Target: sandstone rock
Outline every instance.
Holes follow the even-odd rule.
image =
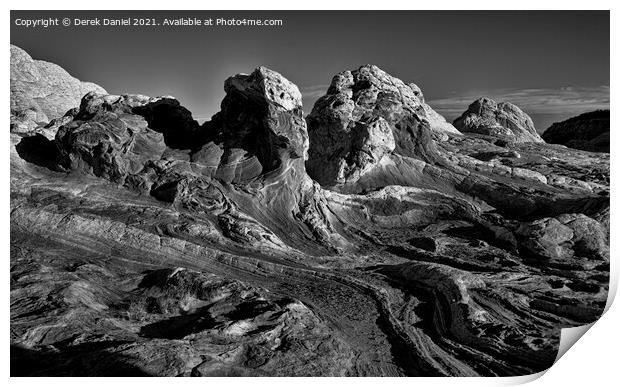
[[[392,131],[389,125],[382,117],[379,117],[367,123],[359,123],[351,132],[351,148],[346,158],[341,160],[338,169],[338,173],[336,177],[336,182],[341,183],[348,181],[354,181],[381,161],[382,157],[395,149],[395,143]]]
[[[384,154],[391,152],[395,149],[395,141],[390,126],[382,117],[378,117],[378,118],[366,124],[362,124],[354,129],[357,133],[355,133],[352,146],[356,153],[363,153],[371,157],[374,162],[378,162]],[[355,158],[357,155],[353,154]]]
[[[391,129],[395,144],[394,151],[399,154],[424,160],[434,160],[435,154],[432,133],[445,134],[459,134],[456,130],[426,104],[419,88],[412,84],[408,85],[384,72],[376,66],[366,65],[356,70],[342,72],[334,77],[326,95],[319,99],[307,119],[311,145],[306,166],[311,177],[323,185],[330,186],[347,182],[353,183],[362,175],[370,170],[379,161],[374,157],[374,162],[355,163],[351,164],[351,160],[359,159],[359,127],[374,122],[379,118],[383,119],[381,126]]]
[[[530,117],[516,106],[508,102],[502,102],[498,103],[491,99],[487,98],[480,98],[472,103],[464,113],[453,122],[454,126],[462,132],[477,133],[499,138],[505,140],[519,142],[544,142],[537,132]]]
[[[521,241],[521,245],[529,252],[538,256],[553,259],[565,258],[574,255],[588,259],[597,260],[609,260],[609,254],[604,227],[597,221],[583,214],[563,214],[555,218],[548,218],[522,224],[517,231],[517,235],[525,239]]]
[[[79,111],[74,119],[60,128],[56,135],[56,141],[65,159],[64,164],[70,168],[103,177],[117,183],[124,183],[127,175],[139,173],[144,167],[147,161],[160,158],[166,147],[163,136],[148,127],[148,123],[141,116],[131,113],[133,107],[148,103],[152,100],[142,96],[120,96],[101,95],[90,93],[84,97]]]
[[[260,66],[250,75],[240,74],[227,79],[224,88],[227,95],[222,102],[222,111],[215,116],[212,123],[217,131],[217,142],[223,143],[226,148],[240,148],[256,156],[265,170],[269,171],[279,166],[283,159],[292,158],[305,158],[308,146],[308,138],[305,122],[302,117],[301,94],[296,86],[276,72]]]
[[[547,143],[505,141],[467,133],[455,135],[433,130],[420,88],[398,82],[371,66],[337,75],[327,95],[319,100],[308,119],[311,130],[308,164],[314,176],[345,182],[323,187],[304,172],[308,138],[297,88],[277,73],[264,68],[228,79],[221,113],[198,127],[187,110],[170,97],[88,95],[79,108],[49,125],[60,129],[52,142],[43,128],[27,135],[11,133],[10,163],[11,367],[12,375],[147,376],[501,376],[533,374],[552,366],[557,354],[560,328],[592,323],[603,313],[609,287],[609,154],[578,151]]]
[[[572,255],[571,242],[574,236],[573,230],[554,218],[544,218],[531,222],[523,223],[515,232],[522,238],[521,245],[530,253],[537,257],[549,259],[560,259],[568,257]]]
[[[78,106],[82,97],[89,92],[94,91],[100,93],[105,93],[104,89],[97,85],[89,82],[82,82],[74,78],[58,65],[40,60],[33,60],[24,50],[11,44],[10,79],[11,93],[10,97],[11,107],[11,132],[27,132],[44,125],[53,119],[62,117],[67,111]]]
[[[609,251],[606,241],[607,237],[603,226],[595,220],[582,214],[563,214],[556,219],[573,230],[573,236],[572,240],[574,253],[593,259],[609,259],[608,255]]]
[[[57,118],[52,119],[46,126],[34,128],[36,132],[41,134],[50,140],[54,140],[59,128],[64,125],[72,121],[79,112],[79,108],[76,107],[71,109],[66,112],[64,116]]]
[[[555,123],[544,132],[542,137],[546,142],[556,144],[561,144],[569,147],[588,151],[603,152],[609,153],[610,145],[610,110],[598,110],[591,112],[585,113],[558,123]]]
[[[201,147],[199,150],[191,154],[191,161],[211,167],[217,168],[224,151],[221,146],[219,146],[213,142],[209,142]]]
[[[156,161],[163,157],[165,150],[168,157],[179,149],[199,149],[208,137],[208,132],[192,119],[191,114],[172,97],[149,97],[141,95],[110,95],[91,92],[84,96],[78,110],[71,112],[60,121],[53,121],[50,125],[61,126],[56,136],[58,146],[65,158],[64,163],[67,167],[107,178],[117,183],[124,183],[127,177],[139,173],[149,161]],[[208,160],[206,167],[217,165],[218,160]],[[144,189],[148,188],[149,182],[144,180]],[[177,151],[175,159],[183,157]],[[187,155],[188,162],[191,157]]]
[[[29,284],[31,294],[46,294],[53,298],[57,290],[65,296],[59,313],[67,320],[62,324],[41,327],[40,335],[30,335],[11,349],[12,359],[20,364],[13,364],[11,373],[15,376],[53,375],[58,376],[202,376],[245,375],[261,376],[294,375],[342,375],[350,360],[350,350],[344,342],[330,337],[329,327],[301,302],[273,295],[265,290],[209,273],[178,267],[130,274],[134,293],[121,300],[115,294],[123,279],[99,266],[81,262],[76,264],[76,276],[54,265],[45,276],[25,267],[14,272],[15,278],[34,277],[45,282]],[[88,343],[89,335],[73,336],[78,325],[91,331],[90,337],[103,336],[101,342]],[[34,312],[34,305],[20,305],[16,313]],[[36,362],[37,367],[26,367],[23,362]],[[53,354],[46,351],[50,346],[56,346]],[[97,324],[97,320],[106,320],[112,323]]]
[[[154,98],[142,95],[124,95],[120,96],[94,93],[86,94],[82,100],[79,111],[76,115],[77,119],[85,120],[90,119],[99,112],[104,111],[126,114],[132,114],[144,118],[147,122],[150,129],[162,133],[167,146],[176,149],[199,149],[201,145],[205,143],[208,136],[208,131],[200,126],[192,117],[190,112],[173,97],[166,96]]]
[[[194,145],[190,156],[191,161],[213,169],[212,176],[224,182],[238,184],[245,184],[258,178],[290,167],[297,168],[307,155],[308,139],[305,121],[302,116],[301,95],[297,87],[278,73],[264,67],[259,67],[251,74],[238,74],[226,80],[224,87],[226,95],[221,105],[223,109],[197,131],[201,137],[193,141]],[[189,138],[182,131],[178,138]]]
[[[518,168],[513,168],[512,171],[512,175],[519,178],[535,180],[539,181],[544,184],[547,184],[547,179],[545,176],[538,172],[529,170],[530,169]]]

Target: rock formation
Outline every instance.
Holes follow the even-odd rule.
[[[40,133],[41,128],[11,135],[11,375],[64,376],[147,376],[428,376],[525,375],[548,368],[557,356],[560,329],[594,321],[604,310],[609,284],[609,156],[538,142],[498,142],[498,137],[457,133],[424,103],[421,92],[371,65],[335,76],[327,95],[318,100],[305,124],[298,87],[278,73],[262,67],[227,79],[220,113],[200,126],[174,98],[88,93],[76,109],[48,125],[58,131],[52,140]]]
[[[454,126],[462,132],[474,133],[486,135],[503,139],[507,141],[520,142],[544,142],[538,134],[530,117],[515,105],[508,102],[502,102],[498,103],[489,98],[479,98],[471,104],[465,112],[453,122]]]
[[[222,175],[241,176],[246,181],[261,174],[284,168],[291,160],[298,159],[302,160],[307,157],[308,139],[305,122],[302,115],[301,94],[296,86],[276,72],[260,66],[250,75],[240,74],[226,80],[225,85],[226,96],[222,102],[222,111],[215,115],[207,126],[214,132],[214,141],[223,146],[225,151],[220,165],[234,168],[221,169]]]
[[[568,147],[588,151],[609,153],[610,149],[610,110],[598,110],[591,112],[585,113],[558,123],[555,123],[543,133],[542,138],[548,143],[564,145]]]
[[[334,77],[326,95],[319,99],[307,119],[311,145],[306,166],[311,177],[323,185],[330,186],[353,183],[380,163],[384,155],[388,156],[392,152],[416,158],[434,158],[434,149],[421,149],[431,145],[430,137],[445,139],[448,134],[458,134],[457,130],[425,103],[421,90],[414,84],[406,84],[375,66],[365,65],[356,70],[342,72]]]
[[[104,89],[97,85],[89,82],[82,82],[73,77],[58,65],[40,60],[34,60],[23,50],[11,44],[10,76],[11,126],[11,132],[27,132],[46,124],[51,120],[62,117],[67,111],[79,105],[82,97],[90,91],[105,93]]]

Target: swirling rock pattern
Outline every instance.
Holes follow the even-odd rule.
[[[67,376],[120,375],[201,376],[466,376],[523,375],[549,368],[557,354],[560,329],[594,321],[603,312],[609,285],[609,156],[538,142],[496,142],[501,138],[441,130],[423,103],[421,91],[369,65],[335,76],[327,95],[318,101],[308,119],[307,131],[298,89],[281,75],[265,68],[228,78],[221,112],[203,125],[197,125],[187,110],[170,97],[87,95],[78,109],[50,125],[59,128],[53,141],[36,130],[23,134],[11,133],[11,375]]]
[[[226,96],[222,102],[222,111],[214,116],[210,125],[216,132],[214,141],[222,143],[225,147],[242,149],[257,158],[264,172],[268,172],[283,166],[287,159],[306,158],[308,139],[305,122],[302,115],[301,94],[296,86],[276,72],[260,66],[251,75],[241,74],[228,78],[224,86]]]

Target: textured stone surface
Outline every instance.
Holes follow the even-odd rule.
[[[155,103],[159,100],[138,95],[134,96],[119,96],[89,93],[83,99],[79,110],[73,119],[60,127],[56,135],[56,142],[61,152],[66,167],[106,178],[117,183],[124,183],[127,176],[140,172],[148,161],[160,158],[166,147],[163,135],[148,127],[148,122],[139,115],[133,113],[134,109]]]
[[[278,73],[260,66],[251,74],[239,74],[227,79],[224,86],[226,95],[221,105],[223,109],[214,116],[212,120],[204,125],[213,133],[213,141],[222,146],[224,150],[217,173],[223,179],[229,181],[248,181],[262,174],[285,168],[295,159],[303,161],[307,156],[308,140],[306,125],[302,115],[301,94],[297,87]]]
[[[73,262],[74,270],[67,272],[52,261],[30,261],[20,252],[16,252],[19,266],[13,273],[13,286],[21,292],[41,299],[37,305],[18,302],[12,312],[15,317],[44,308],[54,309],[55,316],[46,318],[54,325],[46,325],[42,320],[38,331],[26,333],[23,340],[11,347],[13,376],[217,376],[314,375],[318,373],[340,377],[351,361],[352,351],[343,340],[332,337],[329,328],[304,304],[237,281],[182,268],[159,269],[138,273],[130,268],[112,272],[96,263],[88,263],[66,256],[65,263]],[[38,353],[30,349],[34,344],[43,347]],[[21,334],[21,328],[14,327],[13,334]],[[44,263],[48,270],[41,274]],[[122,296],[119,289],[127,291]]]
[[[528,252],[538,257],[550,259],[566,258],[572,254],[569,243],[573,238],[573,232],[571,228],[564,225],[554,218],[544,218],[522,224],[516,231],[517,235],[523,238],[522,245]]]
[[[538,142],[497,142],[497,138],[464,133],[439,136],[420,110],[415,115],[391,89],[375,90],[375,79],[387,79],[375,67],[337,75],[327,96],[319,100],[308,120],[309,144],[297,88],[279,74],[264,68],[228,79],[221,113],[197,127],[188,111],[171,98],[89,94],[78,109],[52,125],[60,127],[54,141],[42,134],[11,134],[11,375],[260,376],[427,376],[526,375],[549,368],[557,354],[561,329],[595,321],[604,309],[609,286],[609,156]],[[344,177],[344,182],[319,185],[306,174],[306,150],[308,170],[324,145],[324,176],[313,169],[312,176]],[[423,99],[420,89],[407,85],[411,99]],[[332,154],[345,169],[330,170]]]
[[[104,88],[89,82],[83,82],[73,77],[58,65],[40,60],[34,60],[23,50],[11,44],[10,78],[11,98],[11,132],[28,132],[39,126],[47,124],[50,120],[62,117],[70,109],[79,106],[81,98],[89,92],[94,91],[105,94]]]
[[[555,123],[544,132],[542,137],[546,142],[556,144],[561,144],[572,148],[597,152],[610,152],[610,110],[599,110],[585,113],[558,123]]]
[[[596,220],[581,214],[562,214],[557,219],[573,231],[572,244],[572,249],[578,254],[587,256],[595,259],[598,258],[609,260],[609,250],[607,238],[607,233],[603,225]]]
[[[421,90],[414,84],[408,85],[373,65],[365,65],[356,70],[339,73],[334,77],[326,95],[319,99],[307,119],[311,144],[307,166],[310,176],[323,185],[332,186],[353,183],[376,166],[380,160],[375,155],[363,162],[359,144],[366,126],[380,127],[391,130],[396,147],[386,147],[382,154],[394,152],[402,155],[427,160],[434,157],[432,138],[445,139],[447,134],[458,135],[458,131],[424,102]]]
[[[462,132],[477,133],[499,138],[509,141],[520,142],[545,142],[538,134],[530,117],[515,105],[508,102],[496,102],[489,98],[480,98],[472,103],[462,115],[453,122],[454,126]]]

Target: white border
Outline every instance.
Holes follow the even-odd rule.
[[[535,384],[541,386],[599,386],[616,385],[618,378],[618,354],[620,318],[620,311],[617,305],[612,308],[548,371],[531,377],[507,378],[392,378],[388,380],[373,378],[276,378],[247,380],[243,378],[174,379],[179,384],[211,384],[231,386],[261,385],[278,386],[288,386],[292,383],[306,385],[316,384],[370,386],[382,383],[397,385],[467,386],[514,385],[528,382],[544,374]],[[214,10],[337,9],[369,9],[470,10],[496,9],[501,10],[545,10],[550,9],[611,10],[611,41],[618,43],[618,1],[580,0],[551,1],[537,0],[522,0],[518,2],[435,0],[418,1],[360,0],[317,0],[297,2],[279,0],[210,2],[198,1],[129,1],[110,0],[103,2],[73,1],[15,1],[7,5],[2,31],[6,41],[10,41],[9,9],[29,10],[78,9],[93,10],[163,10],[210,9]],[[8,381],[14,385],[81,385],[85,383],[96,386],[148,384],[152,386],[166,386],[172,379],[162,378],[143,379],[105,378],[13,378]],[[3,286],[2,332],[9,333],[9,289],[8,274],[6,271]],[[9,76],[9,52],[8,47],[1,53],[6,75],[2,80],[5,92],[1,96],[5,109],[9,104]],[[0,167],[0,181],[9,182],[8,133],[9,121],[8,113],[5,117],[5,161]],[[9,258],[9,219],[6,215],[2,220],[2,245],[7,271]],[[618,265],[615,258],[615,244],[612,239],[612,266],[610,296],[614,297],[618,281]],[[2,354],[2,375],[9,380],[9,344],[8,339],[0,350]],[[612,108],[611,149],[620,149],[614,125],[619,122],[617,109]],[[9,184],[0,193],[7,216],[9,207]],[[617,69],[619,64],[617,51],[611,43],[611,69]],[[611,72],[611,100],[615,101],[614,94],[618,85],[616,73]],[[611,235],[618,235],[618,222],[611,218]],[[612,197],[611,206],[612,215],[618,213],[618,201]],[[612,170],[618,170],[617,160],[612,150],[611,164]],[[612,192],[616,192],[615,182],[612,178]]]

